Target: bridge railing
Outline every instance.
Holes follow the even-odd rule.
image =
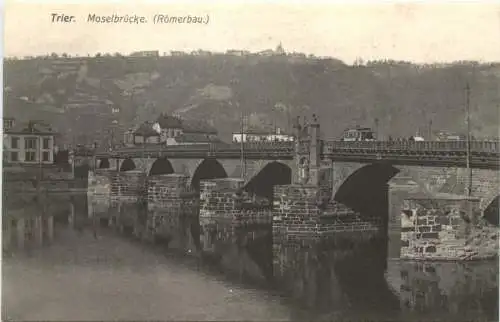
[[[465,153],[467,145],[466,141],[423,141],[419,142],[409,141],[359,141],[355,142],[335,141],[322,141],[322,153],[327,154],[361,152],[369,152],[382,153],[403,151],[429,153],[435,152],[444,153],[448,152],[461,153]],[[182,152],[206,154],[220,154],[229,153],[234,154],[240,152],[242,147],[240,143],[212,143],[208,144],[203,144],[164,146],[157,145],[153,146],[124,148],[110,152],[96,152],[98,156],[103,156],[114,155],[118,156],[129,155],[142,155],[160,154],[163,152]],[[294,153],[295,142],[248,142],[243,144],[244,154],[249,155],[257,153],[290,154]],[[471,152],[476,153],[498,154],[500,151],[500,145],[499,141],[471,141],[470,146]]]
[[[158,154],[162,152],[177,152],[204,153],[214,154],[227,152],[230,153],[236,153],[237,151],[241,151],[241,143],[210,143],[206,144],[178,145],[163,146],[161,145],[150,145],[142,147],[140,146],[117,149],[111,152],[101,151],[96,151],[96,155],[117,155],[130,154],[141,155]],[[294,146],[294,142],[245,142],[243,146],[244,153],[247,154],[257,152],[290,153],[293,151]]]
[[[423,152],[466,152],[467,146],[467,141],[380,141],[357,141],[353,142],[337,141],[325,141],[323,153],[329,154],[341,151],[349,152],[347,151],[362,150],[379,152],[390,151],[400,151]],[[470,141],[470,148],[471,152],[480,153],[499,153],[499,147],[500,145],[498,141]]]

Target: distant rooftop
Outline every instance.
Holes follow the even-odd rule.
[[[257,135],[287,135],[292,136],[294,135],[280,128],[273,129],[259,128],[251,127],[253,128],[249,128],[244,131],[244,134]],[[236,131],[238,132],[233,132],[233,134],[239,134],[242,132],[240,131]]]
[[[176,142],[181,143],[221,143],[222,141],[218,138],[210,138],[209,136],[199,133],[191,133],[187,134],[183,134],[179,136],[175,137]]]
[[[150,122],[145,122],[141,124],[134,132],[135,135],[139,135],[145,137],[151,137],[160,135],[152,128],[153,124]]]
[[[192,133],[217,134],[217,130],[213,127],[205,122],[200,120],[188,120],[182,119],[178,117],[164,114],[162,114],[156,120],[159,124],[162,129],[168,128],[173,129],[181,129],[185,132]]]
[[[180,118],[174,116],[163,114],[161,114],[156,120],[159,124],[161,128],[173,128],[177,129],[178,128],[182,128],[182,122]]]
[[[5,129],[5,133],[16,134],[31,134],[29,133],[38,134],[56,134],[56,130],[55,132],[50,125],[42,121],[29,121],[31,122],[16,123],[13,127],[9,129]]]

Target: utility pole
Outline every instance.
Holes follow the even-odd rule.
[[[240,135],[241,163],[241,178],[244,179],[245,179],[246,173],[246,165],[244,151],[244,116],[243,109],[241,109],[241,122]]]
[[[39,190],[39,187],[43,179],[43,175],[42,156],[43,158],[42,152],[43,136],[39,136],[37,141],[38,148],[39,166],[39,178],[37,186],[37,190]],[[34,129],[32,128],[31,130],[33,131]],[[34,125],[35,124],[31,125],[34,126]]]
[[[466,150],[466,166],[468,174],[467,191],[467,196],[469,197],[471,196],[472,188],[472,179],[471,156],[471,150],[470,152],[471,139],[470,134],[471,136],[470,123],[470,87],[468,82],[467,81],[466,88],[466,123],[467,127]]]
[[[93,146],[92,144],[93,150],[93,168],[94,174],[97,168],[97,160],[96,156],[97,150],[97,145],[98,147],[97,141],[94,141]]]

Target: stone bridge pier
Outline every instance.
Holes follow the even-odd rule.
[[[465,168],[424,166],[379,160],[372,162],[346,162],[332,155],[332,160],[321,159],[322,144],[319,135],[319,125],[315,121],[304,130],[300,129],[293,158],[289,159],[271,158],[267,160],[247,159],[245,167],[241,167],[241,160],[236,158],[181,158],[175,157],[108,159],[96,160],[96,171],[89,178],[89,192],[132,201],[147,200],[149,213],[141,234],[168,242],[192,237],[187,244],[190,251],[208,251],[215,247],[209,226],[218,221],[229,222],[229,227],[253,224],[269,227],[272,232],[272,245],[275,277],[290,275],[301,261],[311,263],[323,272],[320,279],[336,285],[335,289],[345,291],[360,280],[369,285],[371,290],[379,290],[393,303],[397,302],[383,277],[389,258],[429,260],[460,260],[490,258],[497,255],[498,215],[498,202],[499,180],[497,170],[473,169],[471,196],[465,196],[468,174]],[[330,295],[336,299],[344,296],[341,291]],[[305,270],[299,274],[308,275],[310,271]],[[349,296],[358,297],[364,294],[356,293]],[[310,287],[320,287],[318,282]]]
[[[176,194],[180,196],[192,193],[192,198],[198,200],[200,215],[221,214],[212,209],[219,209],[218,203],[229,203],[229,199],[205,198],[211,184],[216,191],[230,189],[224,186],[232,183],[231,192],[225,191],[244,201],[245,205],[252,204],[257,207],[266,204],[269,209],[267,216],[272,219],[274,240],[318,239],[333,238],[337,235],[350,233],[354,236],[359,233],[369,237],[385,239],[388,246],[384,254],[399,259],[404,242],[402,238],[402,222],[408,200],[451,200],[459,206],[459,200],[474,198],[475,219],[485,225],[498,225],[498,219],[493,215],[498,208],[499,179],[497,169],[473,169],[471,196],[465,196],[468,174],[466,169],[459,167],[424,166],[397,160],[384,160],[348,162],[335,155],[330,155],[331,160],[322,159],[323,145],[319,135],[319,124],[314,121],[303,128],[297,128],[298,137],[292,159],[269,158],[269,160],[245,159],[245,167],[241,168],[241,159],[209,156],[202,158],[156,157],[140,157],[117,159],[101,159],[88,161],[94,164],[100,181],[97,185],[108,191],[111,196],[133,200],[146,199],[152,204],[162,202],[159,196]],[[243,208],[237,208],[235,199],[232,208],[226,205],[221,209],[242,212]],[[92,176],[90,190],[97,184]],[[169,204],[181,201],[168,200]]]
[[[410,254],[408,248],[406,229],[431,229],[429,228],[417,228],[420,221],[416,215],[412,228],[401,226],[407,221],[406,214],[410,213],[410,208],[414,210],[422,207],[428,211],[437,211],[448,219],[434,219],[430,222],[451,220],[451,213],[457,212],[472,218],[476,221],[470,228],[476,231],[488,231],[498,226],[498,194],[500,189],[498,171],[491,169],[472,169],[471,196],[467,196],[467,190],[469,173],[466,168],[397,165],[386,162],[371,163],[367,164],[335,161],[333,165],[332,177],[333,187],[332,192],[333,200],[341,203],[363,214],[378,213],[384,221],[383,228],[389,238],[388,254],[390,258],[413,257],[412,252],[422,252],[422,248],[411,248]],[[436,245],[444,241],[455,247],[464,248],[463,240],[440,233],[438,234],[420,234],[414,236],[425,240],[428,245]],[[456,224],[449,229],[456,230],[459,224],[470,225],[462,219],[453,219]],[[419,256],[433,258],[438,255],[432,253]],[[429,247],[430,252],[434,251],[435,247]],[[479,225],[484,228],[473,227]],[[423,213],[423,209],[418,212]]]

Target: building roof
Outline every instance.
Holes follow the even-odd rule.
[[[156,120],[159,124],[161,128],[182,128],[182,120],[179,118],[170,115],[162,114]]]
[[[207,135],[206,135],[199,133],[190,133],[188,134],[183,134],[179,136],[175,137],[176,142],[181,143],[221,143],[222,141],[218,138],[211,138]]]
[[[268,129],[256,128],[250,128],[246,130],[245,130],[243,134],[254,135],[264,135],[268,136],[273,135],[291,136],[295,136],[294,135],[287,132],[283,131],[283,129],[269,130]],[[240,135],[242,131],[240,131],[232,133],[235,134]],[[279,130],[279,134],[278,131],[278,130]]]
[[[139,135],[145,137],[149,137],[156,136],[160,135],[153,129],[151,122],[145,122],[141,124],[134,132],[135,135]]]
[[[29,121],[31,122],[16,123],[13,127],[9,129],[5,129],[5,133],[18,134],[40,134],[38,135],[47,134],[56,134],[56,130],[55,132],[50,125],[42,121]]]
[[[213,127],[203,121],[197,120],[185,120],[174,116],[163,114],[156,119],[162,129],[167,129],[165,128],[174,129],[182,129],[185,133],[190,133],[217,134],[217,130]]]

